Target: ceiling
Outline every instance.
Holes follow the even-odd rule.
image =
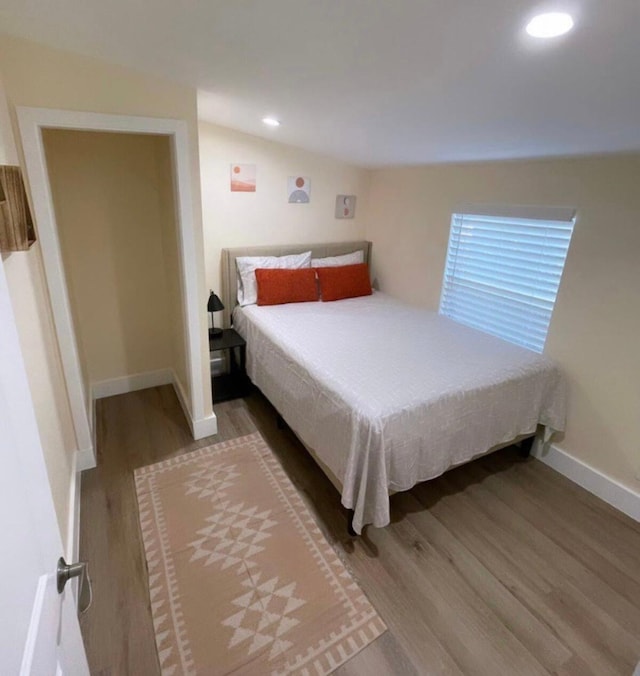
[[[54,13],[50,0],[1,0],[0,27],[5,32],[168,77],[198,87],[201,119],[330,155],[363,167],[640,150],[640,0],[281,0],[108,0],[57,0]],[[571,34],[542,42],[526,35],[523,27],[534,13],[545,11],[570,11],[576,24]],[[260,118],[271,114],[283,122],[277,130],[265,127]]]

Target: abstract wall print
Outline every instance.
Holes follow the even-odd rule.
[[[335,214],[335,219],[351,219],[355,217],[356,195],[337,195],[336,199]]]
[[[310,179],[307,177],[298,176],[288,177],[288,203],[310,203]]]
[[[230,188],[232,192],[256,192],[256,178],[257,172],[256,165],[252,164],[232,164],[230,167]]]

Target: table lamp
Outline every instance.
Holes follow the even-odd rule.
[[[221,328],[215,328],[214,319],[214,313],[220,311],[224,310],[224,306],[219,297],[211,290],[207,306],[207,311],[211,313],[211,327],[209,330],[209,337],[216,337],[221,335],[223,331]]]

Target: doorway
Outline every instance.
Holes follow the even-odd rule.
[[[195,439],[217,433],[217,426],[208,386],[208,340],[200,306],[204,306],[204,290],[200,289],[198,273],[204,262],[197,259],[196,237],[192,215],[191,183],[187,126],[184,121],[18,107],[18,119],[47,280],[75,430],[79,447],[79,470],[95,466],[95,452],[92,397],[84,377],[66,275],[52,195],[52,188],[46,162],[43,135],[47,129],[139,134],[152,134],[166,137],[170,147],[171,169],[173,180],[173,202],[175,209],[177,264],[179,275],[179,296],[184,328],[182,337],[185,357],[184,383],[176,376],[174,385]]]

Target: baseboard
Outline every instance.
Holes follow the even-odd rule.
[[[95,468],[97,464],[95,452],[95,440],[94,442],[94,446],[90,448],[76,451],[77,459],[77,471],[81,472],[86,470]]]
[[[181,382],[178,378],[176,373],[173,369],[171,372],[172,378],[171,382],[172,382],[175,392],[184,414],[191,427],[192,427],[192,420],[187,397],[185,393]]]
[[[214,412],[211,415],[203,418],[192,421],[191,427],[194,440],[198,440],[206,437],[218,434],[217,419]]]
[[[191,430],[194,440],[198,440],[210,436],[217,434],[217,419],[214,412],[209,416],[199,419],[194,419],[189,408],[187,398],[182,385],[174,370],[172,373],[172,383],[175,391]]]
[[[572,456],[562,449],[553,444],[544,449],[537,443],[533,450],[532,455],[598,497],[635,520],[640,522],[640,494],[580,460]]]
[[[173,383],[173,373],[171,369],[159,369],[161,370],[152,371],[95,382],[91,383],[92,400],[126,393],[158,386],[169,384]]]

